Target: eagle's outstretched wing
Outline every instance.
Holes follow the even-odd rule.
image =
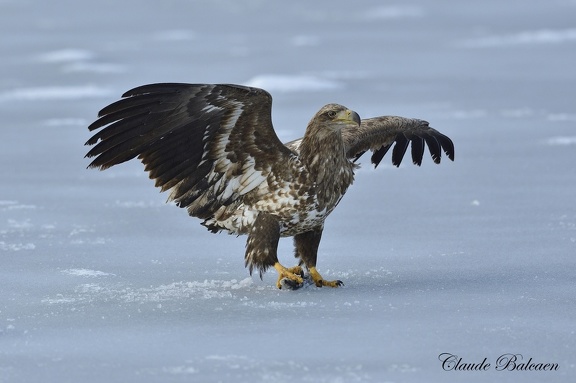
[[[454,161],[454,145],[450,138],[430,127],[427,121],[394,116],[383,116],[368,119],[362,119],[360,127],[348,127],[342,130],[342,135],[346,148],[346,156],[355,162],[368,150],[372,151],[371,161],[376,167],[391,147],[395,144],[392,154],[392,164],[399,167],[410,142],[413,163],[420,166],[423,158],[425,144],[427,144],[434,163],[440,163],[442,149],[450,159]],[[292,150],[298,153],[302,138],[284,144]]]
[[[454,145],[450,138],[430,127],[427,121],[394,116],[381,116],[362,120],[360,127],[353,129],[347,128],[341,132],[347,149],[347,156],[355,161],[359,158],[368,150],[372,151],[371,161],[376,167],[388,151],[396,142],[392,152],[392,165],[399,166],[410,143],[411,143],[411,154],[413,163],[419,166],[421,165],[425,147],[427,144],[434,163],[440,163],[442,150],[450,160],[454,160]]]
[[[293,154],[281,143],[273,129],[271,118],[272,99],[269,93],[260,89],[231,85],[186,84],[166,83],[141,86],[126,92],[122,99],[102,109],[99,114],[99,119],[88,127],[92,131],[103,128],[87,141],[86,145],[95,145],[86,156],[95,158],[89,166],[104,169],[137,157],[145,164],[145,169],[162,191],[171,190],[170,199],[176,201],[179,207],[187,207],[190,214],[197,217],[206,218],[221,206],[229,204],[253,190],[264,181],[270,172],[282,172],[281,168]]]

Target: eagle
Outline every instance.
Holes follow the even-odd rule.
[[[450,160],[454,160],[454,146],[452,140],[429,126],[428,122],[419,119],[390,116],[361,119],[357,113],[339,104],[331,103],[322,107],[311,119],[302,138],[283,144],[275,133],[272,122],[272,96],[263,89],[231,84],[160,83],[139,86],[124,93],[121,99],[103,108],[88,129],[96,132],[85,144],[92,146],[85,157],[94,159],[87,167],[103,170],[135,158],[140,160],[158,188],[169,193],[168,200],[187,210],[190,216],[199,218],[209,231],[248,236],[245,251],[245,264],[251,274],[257,269],[261,277],[271,266],[278,272],[277,288],[293,289],[303,287],[305,280],[318,286],[337,287],[344,285],[341,280],[325,280],[317,270],[317,257],[325,220],[335,208],[353,182],[358,159],[367,151],[371,151],[371,162],[376,168],[391,147],[393,165],[399,166],[409,146],[413,163],[420,166],[426,145],[434,162],[440,163],[443,150]],[[293,237],[297,266],[285,267],[278,261],[277,248],[280,237]]]

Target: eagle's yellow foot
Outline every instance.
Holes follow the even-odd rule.
[[[300,266],[296,266],[291,268],[287,268],[283,266],[277,261],[274,266],[278,273],[278,279],[276,285],[280,290],[284,287],[291,289],[296,289],[303,286],[303,271]]]
[[[321,287],[325,286],[332,287],[339,287],[344,285],[344,283],[343,282],[339,280],[329,281],[324,280],[323,278],[316,269],[315,267],[310,267],[309,270],[310,277],[312,278],[314,282],[317,287]]]

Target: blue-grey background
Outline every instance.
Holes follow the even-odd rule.
[[[576,379],[576,169],[576,4],[575,0],[483,1],[247,1],[145,1],[0,0],[0,382],[410,382],[433,381],[567,382]],[[101,107],[116,100],[126,89],[146,83],[171,81],[243,83],[262,87],[274,94],[274,124],[283,141],[300,137],[310,117],[324,104],[338,101],[366,117],[391,114],[425,119],[456,142],[456,161],[434,165],[428,156],[420,169],[407,161],[397,170],[388,159],[374,171],[366,158],[351,189],[326,224],[318,264],[321,274],[345,281],[342,290],[307,288],[294,292],[277,291],[273,271],[261,281],[244,270],[244,237],[210,234],[183,210],[166,204],[137,161],[102,172],[87,169],[84,142],[91,136],[86,128]],[[537,363],[559,363],[558,372],[495,371],[496,358],[505,353],[521,354]],[[453,352],[471,364],[487,358],[493,367],[487,372],[443,371],[438,354]],[[291,240],[281,240],[281,262],[292,265]]]

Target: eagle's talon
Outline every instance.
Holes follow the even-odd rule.
[[[322,282],[322,286],[327,286],[335,288],[344,286],[344,284],[343,282],[339,280],[329,281],[324,281],[324,280],[320,282]]]
[[[344,284],[343,282],[339,280],[329,281],[324,280],[315,267],[310,267],[309,270],[310,277],[311,277],[317,287],[321,287],[325,286],[332,287],[334,288],[343,286]]]
[[[277,287],[280,289],[292,290],[296,290],[302,287],[303,287],[303,283],[298,283],[297,281],[287,278],[283,278],[278,281],[279,286]]]
[[[286,268],[287,271],[301,277],[302,278],[304,278],[304,271],[302,267],[300,266],[293,266],[295,267]]]
[[[302,273],[302,267],[297,266],[290,268],[283,267],[278,261],[274,266],[278,273],[278,279],[276,285],[278,289],[282,289],[282,286],[293,290],[302,287],[304,281],[302,277],[296,274]]]

